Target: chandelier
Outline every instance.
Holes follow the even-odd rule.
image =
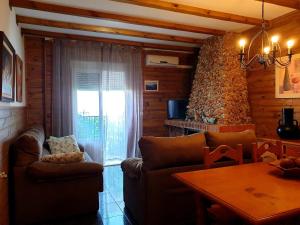
[[[261,30],[257,33],[254,36],[251,40],[249,46],[247,53],[247,59],[246,57],[245,48],[246,44],[246,40],[242,38],[239,42],[240,50],[239,57],[240,55],[240,63],[242,68],[248,69],[253,62],[257,62],[262,65],[266,68],[273,64],[283,67],[287,67],[290,63],[292,58],[293,52],[292,54],[292,49],[294,45],[294,40],[287,40],[288,59],[283,60],[281,56],[281,49],[279,43],[279,36],[277,35],[271,37],[271,40],[266,29],[266,24],[264,16],[264,0],[262,0],[262,21]],[[252,48],[254,41],[260,38],[261,42],[261,47],[259,51],[250,58],[251,46]]]

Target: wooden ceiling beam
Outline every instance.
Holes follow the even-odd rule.
[[[53,38],[57,38],[73,40],[90,41],[102,42],[107,43],[119,44],[123,45],[136,46],[145,48],[158,49],[177,51],[191,52],[193,53],[197,52],[200,48],[169,45],[156,44],[140,42],[130,41],[118,39],[111,39],[107,38],[95,37],[80,35],[69,34],[65,33],[51,32],[38,30],[28,29],[22,28],[22,34],[26,36],[35,36]]]
[[[224,35],[225,31],[220,30],[188,25],[169,22],[138,17],[129,16],[98,11],[92,10],[83,9],[72,7],[53,4],[44,3],[30,0],[10,0],[11,6],[16,7],[42,11],[70,15],[98,19],[103,19],[133,24],[149,26],[168,29],[200,33],[214,35]]]
[[[113,1],[126,3],[141,6],[153,8],[170,11],[193,15],[221,20],[226,21],[235,22],[244,24],[255,25],[260,25],[261,23],[261,19],[250,17],[243,16],[234,14],[217,11],[186,5],[169,2],[166,2],[158,0],[152,1],[154,0],[111,0]],[[267,25],[270,21],[266,21]]]
[[[37,25],[43,26],[60,28],[85,31],[101,33],[106,33],[110,34],[130,36],[142,38],[155,39],[168,41],[183,42],[196,44],[200,44],[202,42],[201,39],[189,38],[180,36],[176,36],[156,33],[144,32],[133,30],[123,29],[117,28],[107,27],[92,25],[82,24],[67,22],[57,21],[30,17],[20,16],[16,15],[17,23]]]
[[[268,3],[272,4],[286,7],[295,9],[300,10],[300,0],[265,0],[266,3]],[[261,0],[255,0],[258,1],[263,1]]]

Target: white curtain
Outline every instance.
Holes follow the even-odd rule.
[[[142,82],[141,59],[141,49],[139,48],[100,43],[56,40],[54,46],[54,62],[53,95],[53,131],[54,135],[59,136],[74,134],[94,160],[101,163],[116,163],[128,157],[133,157],[139,155],[137,144],[142,132],[141,126],[142,118]]]

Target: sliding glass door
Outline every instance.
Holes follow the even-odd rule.
[[[93,159],[106,165],[119,164],[122,160],[126,159],[127,153],[126,120],[125,116],[126,94],[126,86],[124,77],[124,73],[120,72],[93,71],[90,69],[86,69],[86,71],[76,71],[75,88],[76,92],[74,97],[75,103],[74,114],[74,126],[75,134],[79,142],[83,144],[86,150]]]

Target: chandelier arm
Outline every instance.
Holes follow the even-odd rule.
[[[258,38],[263,31],[262,30],[260,31],[251,39],[248,49],[248,55],[247,53],[248,57],[247,57],[249,60],[250,56],[250,51],[254,41]]]
[[[286,61],[283,61],[282,58],[282,54],[280,45],[277,43],[278,51],[279,49],[278,53],[279,51],[279,56],[274,58],[275,57],[272,57],[278,64],[285,67],[289,65],[290,63],[288,58]]]
[[[259,57],[259,54],[255,54],[257,55],[254,55],[246,64],[243,60],[242,64],[245,68],[249,67],[249,66],[255,59]]]
[[[289,65],[289,61],[285,62],[284,62],[281,60],[279,60],[280,58],[279,59],[275,57],[275,59],[273,56],[269,56],[270,58],[275,60],[275,62],[279,64],[279,65],[283,67],[287,67]]]

